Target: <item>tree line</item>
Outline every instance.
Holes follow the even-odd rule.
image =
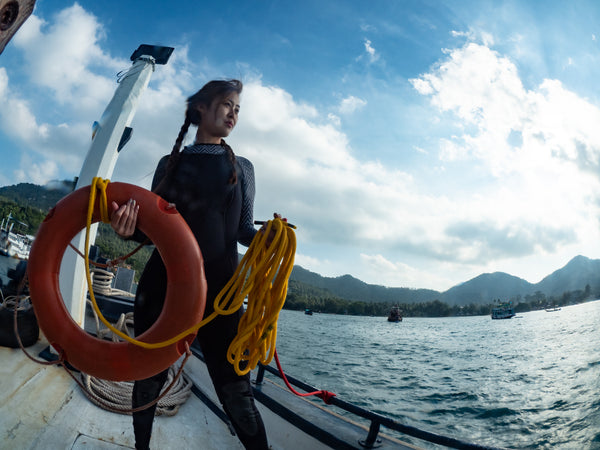
[[[0,198],[0,219],[6,219],[10,214],[15,221],[24,223],[28,226],[23,226],[17,223],[13,227],[13,232],[19,232],[23,234],[35,235],[42,221],[44,220],[46,213],[37,208],[29,206],[22,206],[11,200],[1,197]]]
[[[309,309],[315,312],[338,314],[377,316],[387,316],[392,306],[397,306],[401,309],[403,317],[445,317],[490,315],[492,308],[503,302],[498,299],[486,304],[450,305],[437,300],[427,302],[413,303],[374,302],[350,301],[335,296],[326,290],[317,288],[290,279],[284,309],[297,310]],[[598,293],[593,294],[589,283],[583,290],[567,291],[558,297],[548,296],[539,291],[523,297],[519,295],[509,300],[515,308],[515,312],[520,313],[544,309],[548,307],[560,307],[582,303],[596,297]]]

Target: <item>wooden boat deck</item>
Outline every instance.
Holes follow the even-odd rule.
[[[20,349],[0,348],[0,411],[0,449],[81,449],[107,449],[134,448],[133,430],[130,416],[110,412],[96,406],[85,396],[79,387],[62,368],[55,366],[43,366],[29,360]],[[153,432],[152,443],[153,448],[197,448],[197,442],[203,442],[202,449],[230,449],[243,448],[229,430],[228,426],[193,395],[182,407],[177,415],[172,417],[157,416]],[[42,341],[27,350],[35,356],[48,345]]]
[[[110,412],[98,407],[90,401],[62,367],[37,364],[25,356],[21,350],[0,347],[0,449],[91,449],[110,450],[135,448],[131,416]],[[277,402],[289,402],[285,407],[296,411],[292,414],[303,419],[285,419],[260,402],[257,395],[257,405],[263,417],[272,449],[298,450],[302,449],[361,448],[358,441],[366,437],[368,429],[349,421],[292,394],[272,381],[267,379],[256,389]],[[221,450],[226,449],[243,449],[242,445],[218,412],[218,403],[203,362],[195,357],[189,359],[185,370],[205,400],[193,394],[174,417],[159,416],[155,418],[151,447],[157,449],[178,449],[197,448]],[[327,444],[292,423],[297,420],[306,421],[322,426],[326,424],[340,440],[336,445]],[[412,449],[416,447],[379,435],[383,440],[377,448]],[[43,338],[27,350],[34,358],[49,345]]]

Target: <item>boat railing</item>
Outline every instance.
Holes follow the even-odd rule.
[[[370,421],[368,436],[359,443],[366,448],[375,448],[378,436],[381,426],[429,442],[445,446],[449,448],[462,449],[497,450],[501,449],[497,447],[484,446],[467,442],[457,439],[422,430],[414,427],[403,424],[392,418],[370,411],[338,398],[336,395],[328,399],[328,403],[357,416]],[[259,364],[255,384],[261,384],[264,378],[265,370],[279,378],[283,378],[276,368]],[[307,392],[313,392],[318,390],[318,389],[292,376],[285,374],[289,383]]]

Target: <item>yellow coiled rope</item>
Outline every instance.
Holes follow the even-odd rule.
[[[274,355],[277,332],[277,320],[286,298],[289,277],[293,268],[296,245],[295,233],[290,225],[278,218],[268,222],[264,234],[258,232],[232,278],[215,299],[215,312],[222,314],[231,314],[242,306],[244,298],[248,295],[248,307],[238,326],[238,333],[228,348],[227,359],[232,363],[237,374],[242,375],[255,368],[258,362],[269,365]],[[272,231],[274,234],[271,243],[266,245]]]
[[[150,349],[166,347],[193,333],[219,315],[227,315],[235,313],[243,304],[244,299],[248,296],[248,307],[238,326],[238,334],[229,347],[227,357],[234,366],[236,373],[242,375],[255,368],[258,362],[269,365],[274,355],[277,331],[277,320],[286,298],[288,282],[293,266],[296,247],[295,234],[291,226],[278,217],[268,222],[265,231],[257,233],[232,278],[214,300],[214,312],[197,324],[168,340],[156,343],[149,343],[137,340],[117,329],[105,319],[98,307],[93,291],[91,276],[89,269],[89,234],[98,190],[100,215],[103,222],[110,223],[106,193],[106,189],[110,181],[95,177],[91,185],[86,225],[85,250],[86,275],[92,306],[98,317],[114,334],[135,345]],[[268,246],[267,243],[271,234],[274,234]]]

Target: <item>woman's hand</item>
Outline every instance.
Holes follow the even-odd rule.
[[[268,248],[272,242],[276,234],[274,230],[271,230],[271,231],[267,237],[266,242],[266,247]],[[266,224],[264,224],[259,231],[263,234],[266,230]],[[274,218],[278,218],[280,219],[282,218],[281,214],[275,213],[273,215]],[[282,219],[285,220],[287,219]]]
[[[111,226],[116,233],[123,238],[128,238],[132,236],[135,231],[139,206],[133,199],[129,199],[129,201],[119,206],[116,202],[112,202]]]

